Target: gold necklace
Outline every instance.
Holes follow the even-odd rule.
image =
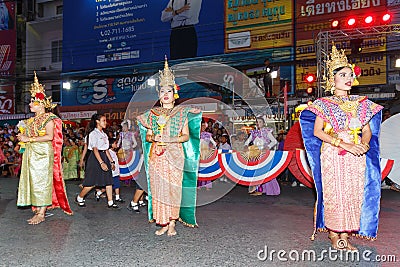
[[[359,104],[358,100],[353,101],[349,100],[344,100],[341,98],[337,96],[335,96],[339,101],[338,105],[340,109],[347,113],[351,113],[353,118],[357,116],[357,109]]]

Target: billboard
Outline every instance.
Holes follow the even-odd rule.
[[[170,45],[176,49],[175,45],[186,47],[192,43],[187,40],[197,39],[197,52],[193,57],[219,54],[223,53],[223,1],[203,0],[174,1],[170,0],[93,0],[89,1],[75,0],[64,1],[63,14],[63,73],[67,72],[138,64],[147,62],[162,61],[166,55],[170,58]],[[185,31],[188,27],[190,32],[176,42],[172,40],[178,26]],[[182,6],[187,2],[186,7]],[[190,24],[194,29],[190,28]]]
[[[243,1],[225,0],[225,52],[234,52],[252,50],[293,46],[293,7],[292,0],[272,1]]]
[[[369,13],[376,14],[386,12],[386,0],[371,0],[359,1],[345,0],[336,2],[324,0],[300,0],[296,2],[296,62],[296,79],[297,89],[306,89],[308,85],[303,79],[307,73],[317,74],[317,68],[315,41],[319,32],[331,30],[331,20],[336,19],[342,21],[351,16],[355,17],[364,15]],[[386,84],[386,56],[382,54],[369,54],[371,53],[386,51],[386,37],[371,39],[363,39],[361,45],[363,49],[362,53],[349,57],[349,61],[359,66],[363,69],[362,77],[359,78],[360,85],[365,85]],[[350,55],[351,48],[349,37],[347,40],[340,40],[340,42],[335,42],[339,48],[346,50],[346,54]]]
[[[0,85],[0,114],[14,114],[14,96],[13,92],[14,88],[14,85]]]
[[[6,78],[15,74],[16,45],[16,32],[15,9],[15,1],[8,1],[0,0],[0,77]]]
[[[138,89],[147,89],[147,83],[144,82],[150,77],[142,75],[134,75],[115,78],[109,78],[87,79],[69,81],[71,84],[71,90],[63,89],[62,94],[62,106],[78,106],[85,105],[104,104],[124,102],[129,102],[131,98]]]
[[[69,81],[72,89],[62,89],[62,106],[77,106],[105,104],[128,103],[136,92],[140,90],[147,90],[148,94],[144,94],[143,102],[153,100],[157,101],[157,93],[155,93],[154,87],[148,85],[147,80],[150,76],[134,74],[119,77],[107,78],[100,78],[73,80]],[[203,85],[202,85],[182,77],[177,77],[175,80],[180,87],[180,97],[183,98],[210,97],[220,96]],[[153,92],[156,98],[152,99],[150,96]]]
[[[0,82],[0,114],[14,114],[14,81],[13,77],[15,74],[16,50],[16,34],[15,5],[16,7],[15,1],[8,1],[0,0]]]

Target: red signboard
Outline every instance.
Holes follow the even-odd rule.
[[[14,85],[10,85],[4,86],[0,85],[0,114],[14,114],[14,92],[13,94]]]
[[[11,1],[0,1],[0,77],[3,78],[14,75],[15,71],[16,45],[16,31],[15,8],[15,2]]]
[[[15,75],[16,47],[16,38],[15,1],[0,1],[0,82],[1,80],[0,89],[0,114],[14,114],[14,79],[10,79]]]
[[[363,0],[365,1],[357,0],[343,0],[339,1],[317,0],[295,0],[296,8],[296,39],[301,40],[314,39],[319,31],[330,30],[331,28],[331,22],[336,19],[342,22],[351,17],[355,17],[356,21],[360,23],[364,16],[368,14],[372,14],[376,15],[387,11],[386,6],[386,0]]]

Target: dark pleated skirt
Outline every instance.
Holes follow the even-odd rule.
[[[102,187],[113,184],[113,181],[110,162],[106,155],[105,151],[99,151],[100,155],[102,159],[107,165],[109,170],[108,171],[104,171],[101,167],[93,152],[91,152],[87,160],[86,164],[85,177],[82,184],[84,187],[95,186]]]

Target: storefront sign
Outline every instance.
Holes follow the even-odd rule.
[[[81,119],[90,118],[92,118],[90,117],[98,112],[96,111],[83,111],[79,112],[61,112],[60,115],[63,120]]]
[[[227,40],[225,44],[225,52],[233,52],[260,49],[292,46],[293,42],[292,5],[292,0],[275,1],[269,0],[251,0],[247,1],[227,0],[225,3],[225,39]]]

